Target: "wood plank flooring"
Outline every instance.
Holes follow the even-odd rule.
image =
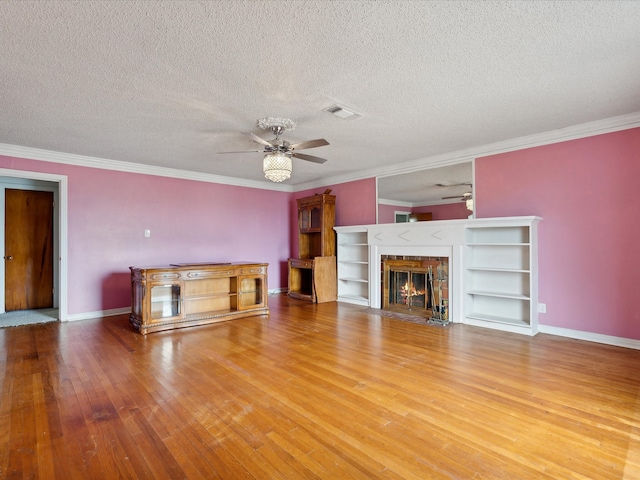
[[[444,327],[414,324],[367,313],[365,308],[341,303],[309,304],[278,295],[270,297],[271,315],[142,336],[133,332],[124,316],[74,322],[15,327],[0,330],[0,478],[81,479],[214,479],[639,479],[640,473],[640,351],[540,334],[534,338],[463,325]]]

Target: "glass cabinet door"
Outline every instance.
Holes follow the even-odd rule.
[[[152,319],[159,319],[173,317],[180,315],[180,284],[171,284],[169,285],[155,285],[150,288],[150,311]]]
[[[304,231],[315,230],[319,230],[322,225],[322,210],[320,206],[309,206],[300,210],[299,228]]]
[[[321,229],[322,210],[320,206],[315,206],[310,209],[311,229]]]
[[[240,288],[238,293],[239,309],[251,308],[264,306],[264,291],[263,278],[260,276],[244,276],[239,278],[240,282]]]

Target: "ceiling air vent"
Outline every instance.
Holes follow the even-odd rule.
[[[324,110],[342,119],[354,119],[362,116],[361,115],[343,106],[337,104],[326,108]]]

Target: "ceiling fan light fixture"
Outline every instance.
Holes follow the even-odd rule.
[[[281,182],[291,177],[292,165],[291,157],[281,152],[274,152],[265,156],[263,162],[263,170],[266,178],[274,182]]]

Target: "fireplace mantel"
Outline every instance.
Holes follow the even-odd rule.
[[[342,227],[335,227],[338,237],[338,300],[381,309],[382,296],[381,289],[382,273],[380,268],[382,255],[449,257],[449,317],[452,322],[465,323],[534,335],[537,331],[537,225],[542,218],[534,216],[510,217],[382,224]]]
[[[420,256],[427,257],[448,257],[449,265],[450,319],[454,322],[463,322],[461,301],[462,293],[462,258],[467,220],[415,222],[392,224],[379,224],[367,226],[370,264],[369,294],[370,306],[380,309],[382,302],[382,293],[379,287],[382,281],[382,273],[380,268],[373,268],[380,265],[382,255]]]

